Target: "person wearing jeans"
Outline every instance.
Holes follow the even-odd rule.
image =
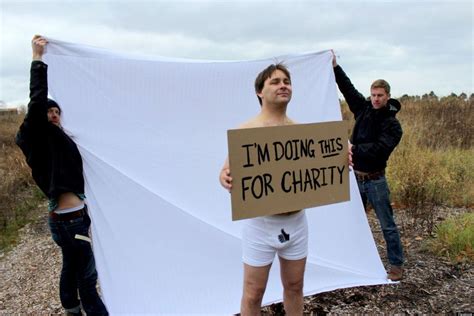
[[[109,315],[96,289],[97,274],[89,236],[89,228],[91,223],[85,202],[82,158],[75,143],[64,131],[61,125],[61,109],[56,102],[48,98],[47,65],[41,60],[48,40],[39,35],[35,35],[32,40],[33,58],[30,74],[30,100],[27,113],[16,136],[16,142],[25,156],[26,160],[32,171],[33,179],[41,190],[49,198],[49,224],[52,237],[62,250],[63,262],[60,280],[60,298],[67,315],[82,315],[81,306],[88,315]]]
[[[395,222],[390,200],[390,194],[385,175],[385,169],[390,155],[401,140],[402,134],[402,128],[396,116],[402,105],[396,100],[390,98],[390,85],[385,80],[381,79],[374,81],[371,86],[371,95],[369,101],[355,88],[343,70],[337,63],[335,55],[333,53],[333,65],[336,82],[348,105],[355,118],[355,123],[351,138],[352,161],[360,193],[365,207],[367,203],[371,204],[375,211],[380,224],[387,247],[387,255],[390,267],[386,276],[393,281],[397,281],[403,279],[403,271],[402,266],[404,262],[403,251],[399,231]]]
[[[366,206],[368,201],[373,207],[380,223],[384,238],[387,244],[387,254],[388,260],[392,266],[402,267],[404,261],[399,232],[393,216],[393,210],[390,201],[389,190],[385,176],[381,176],[379,179],[373,180],[357,180],[364,207]]]
[[[65,219],[49,217],[49,225],[52,237],[56,244],[61,247],[62,253],[63,264],[60,277],[60,298],[63,305],[69,309],[74,310],[75,307],[80,306],[80,302],[77,297],[78,291],[84,308],[88,315],[101,315],[105,312],[103,304],[96,290],[97,275],[93,253],[90,243],[89,232],[91,221],[87,211],[87,206],[84,206],[84,215],[73,219]]]

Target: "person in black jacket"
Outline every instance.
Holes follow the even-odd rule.
[[[396,116],[402,105],[396,100],[390,98],[390,86],[385,80],[379,79],[372,83],[370,100],[366,99],[362,94],[357,91],[343,70],[337,63],[335,55],[333,55],[333,66],[337,84],[355,118],[355,123],[351,138],[353,167],[364,206],[369,202],[374,209],[380,223],[387,247],[387,255],[390,266],[387,277],[393,281],[401,280],[403,276],[402,266],[404,262],[403,252],[398,228],[394,220],[393,211],[390,200],[390,194],[385,175],[385,168],[390,155],[402,138],[402,128]]]
[[[84,310],[88,315],[107,315],[108,313],[96,289],[97,274],[89,236],[89,229],[91,222],[84,199],[84,184],[82,158],[75,143],[64,131],[61,126],[61,109],[55,101],[48,99],[47,65],[41,61],[48,40],[36,34],[32,39],[33,59],[31,66],[30,87],[30,101],[28,105],[28,111],[16,137],[16,143],[21,149],[32,172],[33,178],[41,190],[49,199],[49,224],[53,240],[61,247],[63,260],[60,282],[60,297],[62,305],[65,309],[67,314],[76,315],[81,315],[81,303]]]

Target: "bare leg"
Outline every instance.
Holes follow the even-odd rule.
[[[281,277],[284,290],[284,307],[287,315],[303,315],[303,293],[304,275],[306,260],[306,258],[298,260],[289,260],[279,257],[280,261]]]
[[[256,267],[248,265],[244,263],[244,280],[243,293],[241,303],[241,316],[260,315],[262,301],[268,279],[271,264],[266,266],[260,267]]]

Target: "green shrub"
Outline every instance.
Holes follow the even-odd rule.
[[[45,201],[44,194],[35,186],[30,186],[21,192],[22,198],[17,201],[17,205],[9,209],[9,217],[5,218],[3,213],[2,216],[0,230],[0,251],[6,251],[8,250],[17,243],[19,235],[19,229],[39,216],[39,214],[47,212],[46,207],[42,208],[38,208],[39,204]]]
[[[447,257],[451,261],[454,263],[466,262],[466,261],[470,262],[474,261],[474,213],[471,212],[449,218],[435,226],[435,237],[432,239],[427,241],[425,245],[426,249],[438,255]]]

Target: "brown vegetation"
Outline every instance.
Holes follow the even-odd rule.
[[[389,184],[391,188],[392,198],[397,207],[404,209],[410,213],[412,221],[419,221],[428,228],[429,233],[433,230],[438,210],[443,207],[466,207],[471,208],[474,203],[474,123],[474,98],[467,99],[463,97],[451,96],[438,99],[434,94],[418,98],[406,96],[401,98],[402,108],[397,116],[401,123],[404,133],[400,143],[391,156],[387,170]],[[343,101],[342,105],[343,117],[353,125],[354,119],[347,106]]]
[[[25,161],[24,157],[20,150],[15,143],[15,135],[24,115],[18,115],[16,112],[4,113],[0,117],[0,180],[0,214],[0,250],[6,248],[17,240],[16,239],[18,229],[25,225],[34,214],[31,214],[41,197],[31,177],[31,172]]]
[[[474,127],[474,100],[464,100],[451,96],[438,101],[432,98],[415,102],[407,100],[399,117],[405,132],[401,143],[394,153],[388,169],[389,179],[392,189],[395,202],[406,209],[410,214],[413,221],[419,221],[432,233],[435,226],[439,210],[444,207],[463,207],[472,208],[474,201]]]

